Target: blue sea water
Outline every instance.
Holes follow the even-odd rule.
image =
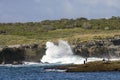
[[[40,66],[34,65],[36,66],[0,66],[0,80],[120,80],[120,72],[67,72],[69,73],[65,72],[59,72],[55,71],[49,72],[44,70],[44,67],[46,66]]]

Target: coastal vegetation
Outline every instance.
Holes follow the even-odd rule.
[[[45,44],[44,43],[49,40],[54,41],[58,40],[59,39],[63,39],[68,41],[72,43],[72,42],[79,41],[79,42],[82,41],[94,40],[95,39],[106,38],[113,37],[117,35],[120,35],[120,17],[118,17],[112,16],[111,18],[107,19],[103,18],[99,19],[92,19],[88,20],[87,18],[83,18],[83,17],[75,19],[63,19],[65,18],[58,20],[46,20],[39,22],[31,22],[21,23],[15,22],[17,23],[0,23],[0,45],[7,45],[20,44],[24,44],[41,43]]]

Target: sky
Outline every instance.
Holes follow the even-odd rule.
[[[90,19],[97,18],[110,18],[112,16],[120,16],[120,0],[0,0],[0,22],[38,22],[44,20],[54,20],[64,18],[74,18],[72,19],[83,17]]]

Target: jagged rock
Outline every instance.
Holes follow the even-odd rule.
[[[8,48],[3,48],[3,49],[0,53],[0,63],[9,64],[11,64],[15,61],[19,63],[20,63],[25,60],[25,50],[21,48],[10,48],[6,47]]]
[[[30,61],[37,62],[35,61],[39,62],[42,57],[45,53],[45,46],[37,44],[25,44],[21,45],[12,45],[4,46],[0,46],[0,63],[3,64],[22,64],[23,61]]]
[[[88,41],[81,43],[76,43],[75,48],[74,46],[74,50],[73,48],[75,54],[78,55],[85,57],[120,57],[120,40],[118,37],[117,39],[115,38],[111,39],[107,39],[101,40],[97,40],[86,42]]]
[[[120,45],[120,39],[116,39],[112,40],[113,44],[116,45]]]
[[[73,51],[74,52],[76,56],[77,55],[84,57],[98,57],[102,58],[107,57],[111,58],[112,57],[120,57],[120,39],[118,38],[110,38],[112,39],[97,40],[82,42],[78,42],[74,44],[72,43],[71,42]],[[45,45],[35,44],[24,44],[22,45],[12,45],[4,46],[0,46],[0,63],[3,64],[9,63],[14,64],[22,64],[23,61],[30,61],[39,62],[41,58],[42,58],[45,53]]]

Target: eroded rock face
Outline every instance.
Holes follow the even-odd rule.
[[[22,64],[22,61],[26,60],[25,59],[25,50],[22,48],[12,48],[6,47],[5,49],[4,47],[0,53],[0,63],[5,64]]]
[[[32,45],[32,47],[28,46],[30,47],[25,48],[25,61],[31,61],[36,62],[40,62],[40,60],[43,56],[45,53],[45,45],[41,45],[35,46],[37,45]]]
[[[39,62],[41,58],[42,58],[45,53],[45,45],[35,44],[28,44],[26,45],[16,45],[4,46],[0,46],[0,63],[3,64],[22,64],[23,61],[28,61]],[[116,57],[120,57],[120,40],[119,38],[117,39],[109,39],[99,40],[93,41],[79,42],[73,45],[72,45],[73,50],[76,55],[79,55],[83,57],[98,57],[102,58],[106,57],[109,58]]]
[[[109,40],[106,39],[104,40],[100,40],[92,41],[81,43],[77,43],[73,49],[75,54],[85,57],[103,57],[101,58],[106,57],[110,57],[108,58],[116,57],[120,57],[120,39],[107,39]]]
[[[13,45],[5,46],[1,46],[0,51],[0,63],[3,64],[22,64],[24,60],[25,61],[28,61],[39,62],[43,55],[44,55],[45,51],[45,46],[41,46],[38,44],[29,44],[25,45]]]

